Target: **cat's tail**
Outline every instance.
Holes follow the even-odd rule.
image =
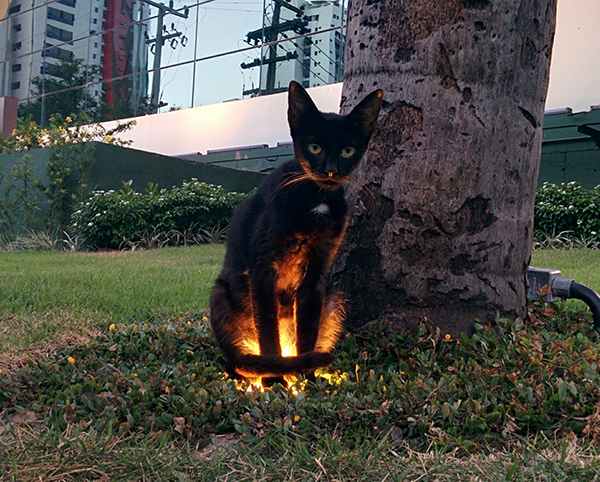
[[[290,375],[314,371],[317,368],[330,365],[334,360],[334,355],[330,353],[315,352],[313,351],[290,357],[255,355],[250,354],[244,355],[235,359],[233,368],[238,374],[248,378],[263,377],[277,377],[285,375]]]

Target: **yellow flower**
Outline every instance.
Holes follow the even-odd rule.
[[[168,384],[166,387],[165,385],[165,393],[167,393],[167,395],[170,391]]]
[[[208,320],[209,319],[205,316],[203,316],[202,319],[203,322],[207,322]]]
[[[111,143],[112,141],[113,140],[111,135],[106,135],[108,136],[105,136],[104,142],[107,143]]]
[[[452,340],[451,339],[451,335],[450,334],[446,334],[445,336],[445,340],[448,341]]]
[[[300,416],[298,415],[297,414],[294,418],[294,422],[298,422],[300,420]]]
[[[114,331],[115,329],[116,328],[114,323],[109,326],[109,331]]]
[[[70,355],[67,359],[68,363],[72,365],[76,364],[75,363],[75,359],[71,356]]]
[[[12,136],[16,136],[17,134],[17,129],[13,129],[12,132]]]
[[[131,124],[134,126],[138,125],[137,124],[137,122],[134,118],[134,120],[132,120]]]
[[[187,353],[191,355],[194,355],[194,352],[191,350],[186,350]]]
[[[69,116],[68,115],[65,119],[67,123],[71,123],[72,122],[72,118]]]

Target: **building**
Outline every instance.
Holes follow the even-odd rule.
[[[145,41],[147,37],[149,7],[142,0],[31,0],[12,0],[0,27],[0,96],[16,97],[21,101],[28,101],[40,92],[31,81],[39,76],[60,77],[59,66],[61,62],[76,59],[84,59],[89,74],[85,80],[87,95],[92,96],[98,101],[102,100],[110,110],[119,109],[132,116],[141,100],[148,95],[148,47]],[[119,79],[114,82],[101,82],[109,79]]]
[[[138,110],[148,93],[148,47],[145,42],[148,37],[148,27],[149,7],[143,0],[107,0],[106,5],[102,74],[102,79],[119,79],[105,84],[105,100],[107,107],[133,115],[144,114]]]
[[[343,78],[343,57],[345,37],[345,29],[330,30],[331,28],[341,26],[345,17],[345,13],[340,2],[316,1],[304,4],[304,10],[308,20],[308,30],[315,35],[304,38],[302,56],[302,85],[306,88],[341,82]]]
[[[35,0],[26,2],[22,0],[11,0],[6,16],[0,24],[0,95],[15,97],[21,100],[29,99],[38,93],[30,81],[40,75],[56,75],[59,62],[79,58],[86,59],[89,66],[102,67],[102,54],[103,40],[101,34],[93,35],[102,30],[105,10],[104,0],[58,0],[51,2],[44,0]],[[89,95],[99,97],[102,91],[101,86],[97,85],[89,88]]]

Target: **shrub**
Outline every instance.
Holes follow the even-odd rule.
[[[92,142],[98,142],[126,147],[132,142],[118,137],[136,125],[136,120],[118,124],[115,128],[108,130],[100,124],[89,124],[89,117],[84,114],[80,116],[68,116],[64,119],[57,115],[51,115],[49,125],[45,128],[40,128],[35,122],[20,118],[17,127],[9,138],[5,139],[0,136],[0,154],[20,152],[25,153],[21,159],[16,161],[11,168],[0,174],[0,233],[10,236],[14,242],[23,231],[30,232],[41,227],[42,223],[49,236],[62,237],[66,228],[75,204],[86,198],[90,191],[88,184],[90,169],[94,160]],[[45,167],[46,174],[43,179],[35,179],[34,174],[34,163],[30,160],[28,152],[40,148],[48,148],[50,152]]]
[[[545,182],[537,191],[535,203],[535,223],[536,237],[554,237],[560,234],[566,234],[571,238],[600,241],[600,185],[591,191],[586,189],[576,182],[558,185]]]
[[[121,191],[96,191],[73,213],[71,231],[82,236],[90,248],[117,248],[141,246],[147,247],[205,242],[209,238],[214,239],[216,232],[220,232],[220,228],[227,225],[234,209],[247,195],[227,192],[219,186],[210,185],[193,179],[189,182],[184,182],[182,186],[159,190],[151,184],[144,194],[134,191],[130,180]]]

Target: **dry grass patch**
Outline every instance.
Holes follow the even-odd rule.
[[[60,311],[60,313],[49,313],[42,316],[11,316],[4,319],[0,318],[0,373],[6,374],[22,367],[32,360],[51,357],[62,349],[86,344],[100,334],[100,330],[89,321],[82,321],[69,313]]]

